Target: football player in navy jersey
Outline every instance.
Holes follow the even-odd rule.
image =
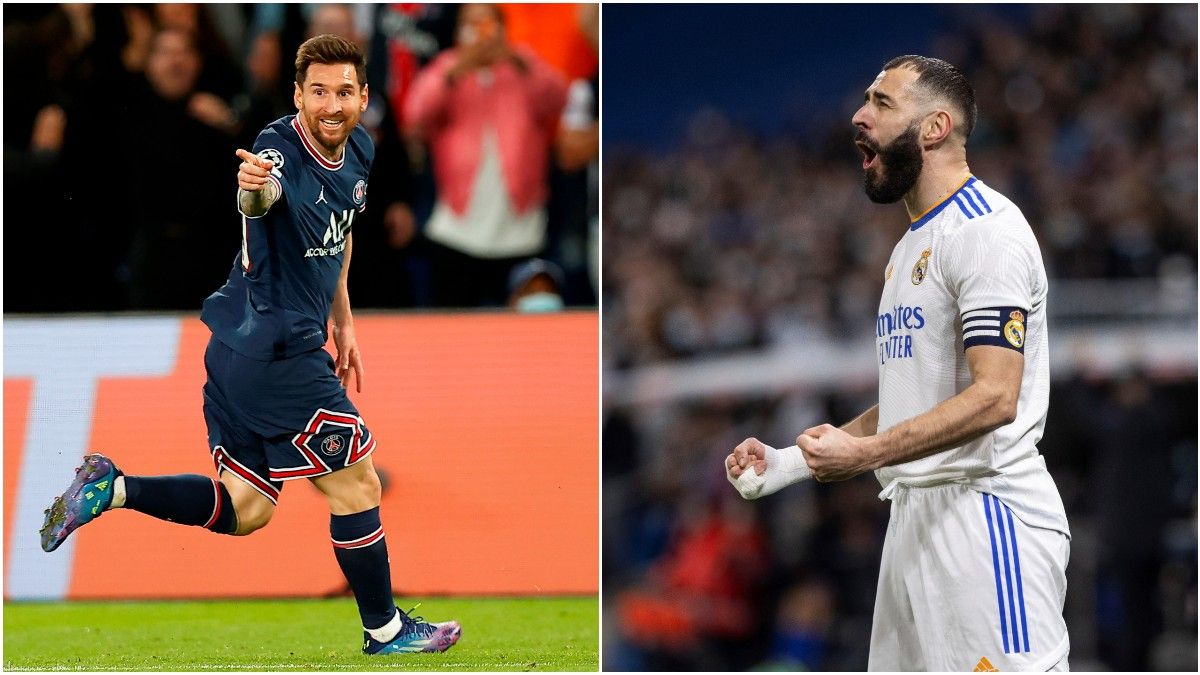
[[[226,284],[204,302],[202,319],[213,332],[205,356],[204,413],[217,480],[195,474],[147,477],[126,476],[103,454],[88,455],[67,490],[47,510],[41,546],[53,552],[74,530],[111,508],[128,508],[171,522],[200,526],[222,534],[247,535],[268,524],[285,481],[306,478],[326,496],[331,514],[330,530],[335,556],[355,595],[364,630],[365,654],[444,651],[457,642],[462,631],[457,622],[430,623],[394,607],[387,549],[379,514],[381,485],[370,456],[377,443],[345,391],[352,380],[361,392],[364,370],[356,339],[347,286],[354,218],[366,208],[367,180],[374,153],[373,141],[357,124],[368,103],[365,58],[355,43],[327,34],[302,43],[296,55],[295,115],[276,120],[260,133],[251,152],[239,148],[238,197],[243,239]],[[323,349],[331,317],[337,361]]]

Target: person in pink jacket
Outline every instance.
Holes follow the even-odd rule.
[[[496,5],[472,4],[460,9],[456,47],[442,53],[418,75],[404,109],[409,133],[430,145],[438,197],[424,232],[432,243],[431,274],[434,303],[444,306],[504,305],[508,274],[514,265],[540,253],[545,244],[548,163],[555,130],[566,96],[566,87],[559,75],[524,47],[510,45],[506,40],[502,13]]]

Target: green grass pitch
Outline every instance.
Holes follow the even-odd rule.
[[[433,621],[456,619],[464,626],[459,644],[444,653],[373,657],[361,655],[361,633],[353,599],[216,601],[5,603],[3,615],[3,666],[5,670],[152,671],[362,671],[385,670],[438,671],[598,671],[598,600],[594,597],[523,598],[427,598],[415,613]],[[405,600],[396,603],[404,610],[416,603]]]

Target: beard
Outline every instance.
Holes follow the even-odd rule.
[[[856,139],[869,145],[878,153],[878,165],[864,171],[864,190],[871,201],[882,204],[894,203],[902,198],[916,184],[923,167],[923,158],[918,140],[919,124],[915,122],[904,132],[886,146],[877,148],[861,131]]]
[[[312,139],[331,155],[336,154],[346,142],[358,122],[358,118],[347,114],[342,117],[343,123],[341,127],[335,130],[324,129],[320,121],[320,114],[312,115],[304,114],[304,122]]]

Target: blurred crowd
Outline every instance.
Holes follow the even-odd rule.
[[[197,311],[204,298],[224,283],[241,242],[235,200],[238,147],[250,148],[264,125],[293,113],[294,55],[301,41],[329,32],[360,43],[368,57],[369,107],[361,121],[376,143],[368,210],[357,224],[350,288],[355,307],[438,307],[517,306],[530,266],[543,270],[540,310],[596,303],[598,242],[598,6],[584,4],[530,5],[366,4],[16,4],[4,10],[5,81],[26,84],[26,93],[4,120],[6,312],[153,310]]]
[[[799,431],[827,420],[846,421],[873,403],[875,390],[814,393],[808,390],[758,398],[693,400],[677,405],[608,408],[603,425],[603,588],[605,670],[865,670],[878,570],[889,515],[873,473],[832,485],[805,482],[758,501],[745,502],[726,481],[721,469],[724,458],[739,441],[752,435],[778,447],[792,443]],[[1111,381],[1082,378],[1054,383],[1042,449],[1067,509],[1072,535],[1065,616],[1072,640],[1071,665],[1074,670],[1192,671],[1196,668],[1197,592],[1197,507],[1196,380],[1158,384],[1132,370]]]
[[[608,391],[603,424],[603,568],[605,669],[615,670],[865,669],[879,560],[888,514],[872,474],[830,486],[805,483],[758,502],[743,502],[721,474],[722,459],[740,440],[753,435],[774,446],[789,445],[800,431],[818,422],[845,422],[875,402],[875,388],[804,389],[774,395],[710,397],[630,407]],[[796,342],[847,340],[872,324],[887,258],[907,222],[902,207],[872,205],[864,195],[849,119],[875,72],[848,84],[842,118],[813,136],[763,137],[740,127],[719,110],[698,110],[683,143],[668,153],[606,146],[604,160],[603,353],[606,382],[640,367]],[[1183,288],[1193,293],[1196,264],[1196,6],[1037,5],[1027,25],[1010,25],[974,8],[947,9],[956,24],[929,51],[962,67],[976,89],[981,117],[967,149],[972,172],[1020,205],[1038,237],[1052,282],[1070,279],[1191,279]],[[1071,666],[1078,670],[1196,669],[1196,379],[1165,378],[1129,369],[1105,380],[1085,374],[1054,383],[1042,449],[1067,506],[1073,534],[1066,616],[1072,639]]]
[[[837,336],[855,332],[874,319],[881,272],[906,221],[903,208],[866,201],[850,119],[875,71],[847,84],[844,113],[816,142],[797,137],[760,138],[731,123],[719,110],[702,110],[694,116],[687,141],[670,154],[606,147],[604,173],[604,285],[606,365],[617,369],[664,359],[772,343],[813,333]],[[979,11],[963,9],[962,26],[937,43],[932,52],[961,66],[975,87],[981,116],[967,148],[973,174],[1016,202],[1037,233],[1050,279],[1150,277],[1196,273],[1196,9],[1185,5],[1036,6],[1031,26],[1010,26]]]

